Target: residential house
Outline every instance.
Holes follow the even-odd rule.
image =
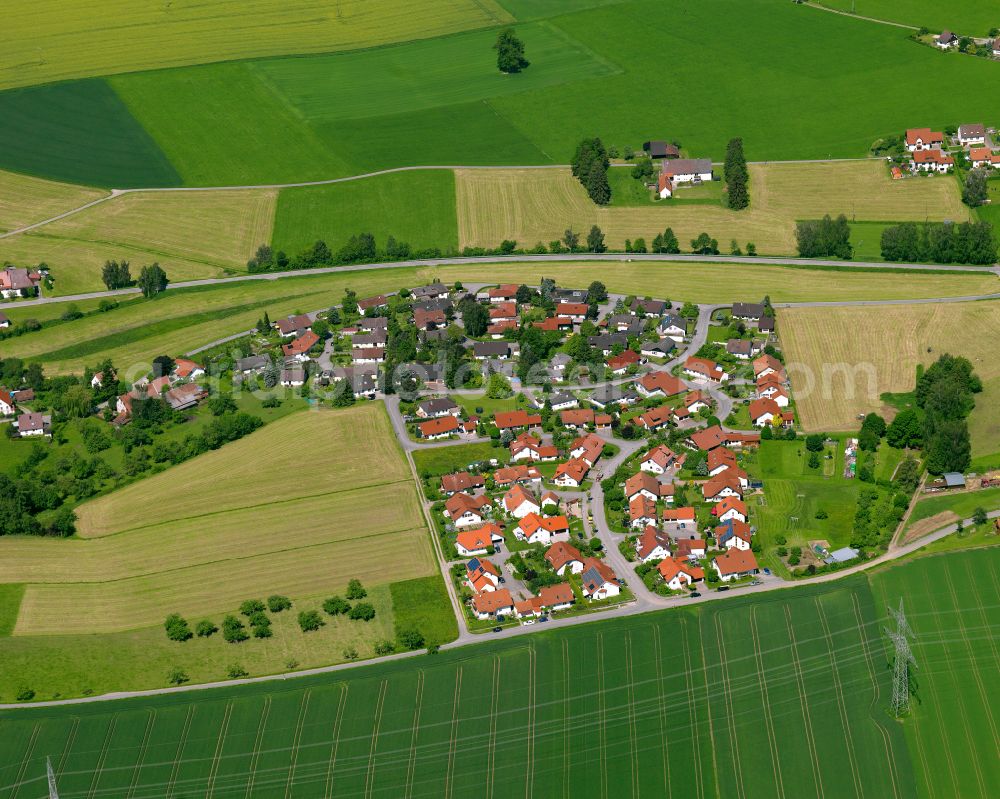
[[[731,314],[732,318],[743,321],[756,323],[766,314],[766,306],[761,303],[743,303],[739,302],[733,304]]]
[[[358,329],[371,332],[376,331],[386,331],[388,327],[388,321],[387,317],[363,317],[357,321],[356,326]]]
[[[541,509],[538,500],[521,485],[517,484],[505,493],[502,501],[505,511],[516,518],[521,519],[529,514],[537,514]]]
[[[417,300],[446,300],[449,296],[449,289],[443,284],[439,282],[434,283],[412,289],[411,294]]]
[[[959,144],[964,147],[984,146],[986,143],[986,130],[984,125],[980,123],[974,124],[964,124],[959,127],[957,133]]]
[[[503,360],[509,358],[511,354],[510,343],[503,341],[477,342],[473,342],[473,354],[475,359],[482,360],[498,359]]]
[[[356,400],[364,398],[373,399],[378,391],[378,372],[359,367],[339,367],[334,370],[333,379],[338,384],[342,382],[348,386]]]
[[[14,399],[10,392],[5,389],[0,388],[0,416],[12,416],[16,410],[16,404]]]
[[[768,376],[758,379],[756,386],[756,398],[761,399],[766,398],[775,402],[780,409],[788,406],[790,402],[790,398],[787,390],[782,382],[775,376]]]
[[[567,609],[575,603],[575,596],[571,586],[567,583],[558,583],[553,585],[543,586],[539,592],[538,598],[542,607],[552,611],[557,611]]]
[[[687,559],[678,557],[664,559],[658,564],[657,569],[665,584],[672,590],[679,591],[704,578],[704,572],[702,568],[694,565]]]
[[[932,131],[928,128],[920,128],[906,130],[906,145],[908,151],[913,152],[929,149],[940,149],[943,144],[944,136],[942,132],[936,132]]]
[[[273,323],[273,327],[278,331],[281,336],[286,337],[299,336],[311,328],[312,321],[308,315],[304,314],[292,315],[286,318],[278,320]]]
[[[488,295],[490,303],[493,304],[504,302],[510,302],[515,301],[519,286],[516,284],[505,284],[489,289]]]
[[[656,503],[646,495],[642,494],[637,494],[629,501],[629,510],[630,526],[633,528],[644,528],[649,525],[656,525],[657,519]]]
[[[558,304],[573,303],[587,303],[589,300],[589,291],[585,289],[574,289],[555,287],[550,294],[554,302]]]
[[[385,348],[381,347],[364,347],[360,348],[353,348],[351,354],[352,362],[356,364],[376,364],[383,363],[385,359]]]
[[[478,620],[485,620],[495,618],[499,620],[514,613],[514,602],[508,588],[501,588],[495,591],[479,593],[472,597],[472,610]]]
[[[708,452],[707,459],[707,466],[709,476],[713,477],[728,469],[734,469],[738,468],[737,457],[733,451],[725,447],[720,446]]]
[[[306,374],[303,368],[300,367],[296,368],[281,370],[279,383],[285,387],[298,387],[304,385],[306,381]]]
[[[727,436],[717,424],[710,427],[692,432],[685,441],[685,443],[695,449],[708,452],[715,448],[726,444],[727,440]]]
[[[537,513],[527,513],[520,521],[513,531],[516,538],[523,540],[530,544],[539,544],[548,545],[556,541],[569,541],[569,522],[565,516],[541,516]]]
[[[553,445],[546,445],[537,437],[526,432],[521,434],[510,443],[511,461],[529,460],[534,461],[551,461],[557,459],[559,454],[558,448]]]
[[[934,42],[937,47],[943,50],[947,50],[957,45],[959,41],[959,37],[951,31],[944,30],[941,34],[934,37]]]
[[[693,356],[689,356],[686,360],[684,366],[684,373],[696,379],[717,382],[723,382],[728,379],[728,375],[722,366],[709,359]]]
[[[475,593],[493,592],[499,588],[500,574],[496,566],[488,560],[484,560],[474,556],[467,564],[467,571],[466,582]]]
[[[716,516],[720,523],[725,522],[731,519],[746,523],[747,519],[747,509],[745,504],[741,498],[729,496],[724,498],[715,505],[711,511],[712,515]]]
[[[647,472],[641,471],[628,478],[625,482],[624,490],[625,498],[630,501],[637,496],[643,495],[654,502],[659,500],[661,492],[661,485],[657,479]]]
[[[609,383],[600,386],[594,391],[588,399],[589,402],[599,408],[604,409],[610,405],[627,406],[637,403],[641,398],[639,394],[634,390],[624,390],[620,387]]]
[[[581,486],[590,468],[589,464],[581,458],[574,458],[574,459],[558,465],[554,477],[553,482],[561,487],[568,488],[577,488]]]
[[[778,359],[768,353],[755,358],[752,365],[756,380],[773,375],[784,383],[785,379],[784,365]]]
[[[706,556],[707,548],[706,543],[703,539],[693,538],[682,538],[677,540],[675,547],[675,557],[682,558],[693,561],[698,561],[702,559]]]
[[[709,407],[709,396],[700,391],[696,390],[688,393],[680,405],[673,410],[673,418],[678,422],[683,422],[689,420],[695,414],[701,410]]]
[[[588,344],[597,349],[607,358],[616,347],[628,348],[628,335],[624,333],[604,333],[588,337]]]
[[[761,345],[757,342],[751,339],[728,339],[726,347],[726,352],[740,360],[748,360],[755,356],[761,350]]]
[[[177,380],[196,379],[206,374],[205,369],[193,361],[183,358],[177,358],[174,363],[174,367],[172,371],[172,376]]]
[[[614,314],[608,317],[605,321],[606,328],[610,331],[622,333],[623,332],[630,336],[638,336],[642,334],[645,328],[645,324],[642,318],[627,313],[625,314]]]
[[[730,548],[713,559],[712,564],[722,581],[726,582],[759,573],[759,566],[752,551],[735,548]]]
[[[18,416],[16,421],[13,423],[20,437],[47,436],[51,436],[51,416],[35,412],[26,412]]]
[[[642,342],[640,346],[640,354],[647,358],[658,358],[665,359],[669,357],[676,348],[676,344],[670,339],[665,338],[654,342]]]
[[[413,319],[415,327],[419,330],[433,330],[447,325],[447,317],[444,311],[439,309],[427,310],[417,308],[413,311]]]
[[[505,320],[490,324],[487,328],[487,334],[494,340],[503,339],[505,334],[508,330],[516,330],[518,326],[517,320]]]
[[[460,416],[462,412],[461,406],[450,398],[445,397],[426,400],[418,404],[415,412],[418,417],[425,419],[440,417],[447,415]]]
[[[497,469],[493,474],[494,483],[499,488],[504,488],[516,485],[531,485],[536,488],[540,486],[542,481],[542,475],[536,466],[515,465]]]
[[[632,312],[649,318],[656,318],[662,316],[670,308],[663,300],[641,299],[636,298],[633,302],[630,308]]]
[[[592,468],[600,457],[605,446],[605,441],[600,437],[593,433],[589,433],[574,440],[570,446],[570,456],[573,458],[579,458],[583,460]]]
[[[734,548],[744,550],[750,550],[752,545],[752,533],[749,525],[731,517],[725,522],[715,528],[715,536],[717,544],[720,548],[730,549]]]
[[[448,415],[446,416],[433,418],[418,424],[418,429],[421,437],[428,440],[433,440],[445,438],[458,433],[460,429],[460,425],[458,419],[454,416]]]
[[[781,409],[773,399],[766,398],[752,400],[749,404],[749,415],[752,423],[757,427],[764,427],[772,424],[774,419],[781,417]]]
[[[570,408],[576,408],[579,404],[579,400],[572,394],[565,392],[556,392],[547,397],[552,411],[563,411]],[[544,398],[541,403],[544,405]]]
[[[687,321],[678,315],[668,315],[661,320],[658,327],[659,333],[664,336],[678,343],[682,343],[686,337],[687,331]]]
[[[641,426],[651,431],[667,426],[673,413],[672,409],[665,406],[655,408],[651,409],[638,417],[638,421]]]
[[[42,277],[40,273],[8,265],[0,273],[0,295],[8,299],[31,296],[37,293]]]
[[[992,53],[994,58],[1000,58],[1000,38],[998,38],[993,41],[992,46]]]
[[[920,150],[912,153],[912,167],[914,171],[922,171],[944,173],[951,171],[955,164],[954,158],[940,150]]]
[[[626,374],[629,367],[641,365],[645,361],[639,354],[632,350],[623,350],[620,354],[609,356],[606,361],[608,368],[616,375],[621,376]]]
[[[593,558],[587,558],[584,562],[584,569],[581,574],[581,586],[583,595],[592,601],[610,598],[619,595],[621,591],[621,584],[611,567],[603,561]]]
[[[589,305],[581,302],[562,302],[557,305],[556,310],[558,316],[567,317],[575,323],[583,323],[589,310]]]
[[[363,313],[373,309],[387,308],[388,304],[388,299],[384,294],[366,298],[357,301],[358,308]]]
[[[388,340],[388,335],[386,330],[375,330],[367,333],[356,333],[352,335],[351,340],[352,349],[359,349],[373,347],[386,347]]]
[[[758,331],[761,333],[773,333],[775,329],[775,320],[773,316],[763,316],[758,323]]]
[[[493,305],[489,308],[489,318],[492,323],[511,321],[517,321],[519,316],[518,311],[518,307],[516,302],[500,302]]]
[[[658,160],[666,158],[679,158],[680,154],[680,150],[676,145],[662,141],[647,141],[643,143],[643,149],[651,159]]]
[[[675,453],[671,449],[665,445],[662,444],[655,447],[645,454],[640,462],[640,469],[644,472],[648,472],[652,474],[663,474],[674,464],[676,457]]]
[[[713,180],[713,167],[710,159],[671,159],[663,162],[660,174],[674,184],[685,183],[698,183]]]
[[[253,355],[236,360],[234,364],[234,373],[243,375],[247,375],[262,372],[271,362],[268,356],[264,355]]]
[[[283,355],[287,358],[294,358],[302,362],[310,360],[308,353],[311,348],[321,340],[312,330],[307,330],[296,338],[291,342],[282,346]]]
[[[690,506],[676,508],[667,508],[662,511],[661,517],[667,531],[677,538],[684,536],[691,537],[697,534],[698,530],[695,509]]]
[[[459,492],[454,494],[446,501],[444,515],[448,518],[458,527],[467,527],[475,525],[482,525],[485,520],[485,511],[490,505],[490,499],[486,496],[475,497],[463,492]]]
[[[560,417],[561,424],[566,427],[576,429],[587,425],[594,424],[595,416],[595,411],[591,408],[575,409],[563,411]]]
[[[717,503],[727,498],[733,498],[742,499],[742,489],[739,479],[735,476],[734,470],[729,469],[714,477],[711,477],[701,485],[705,502]]]
[[[537,414],[530,414],[521,409],[509,412],[497,412],[494,417],[494,422],[500,430],[514,429],[540,426],[542,422],[541,416]]]
[[[440,481],[442,493],[449,496],[458,492],[464,492],[470,490],[485,488],[485,478],[481,475],[474,475],[466,471],[442,475]]]
[[[664,371],[653,371],[642,376],[636,383],[636,391],[645,397],[659,396],[668,397],[687,391],[687,387],[682,380]]]
[[[635,545],[636,555],[640,562],[645,563],[661,560],[670,556],[672,543],[668,535],[660,530],[654,525],[647,525],[642,533],[636,540]]]
[[[994,153],[987,147],[974,147],[969,149],[969,158],[974,168],[984,168],[988,167],[995,168],[1000,168],[1000,154]]]
[[[567,571],[572,574],[578,574],[583,571],[584,561],[579,550],[567,542],[557,541],[547,550],[544,556],[557,574],[563,576]]]
[[[558,507],[560,503],[560,498],[554,491],[545,491],[541,497],[541,504],[543,509],[550,506]]]

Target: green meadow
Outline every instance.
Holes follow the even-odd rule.
[[[985,37],[990,29],[1000,25],[1000,15],[992,5],[974,0],[951,0],[947,3],[940,3],[933,0],[821,0],[818,4],[842,11],[853,11],[857,14],[917,27],[925,26],[935,32],[946,29],[976,37]]]
[[[991,631],[997,621],[999,552],[988,549],[927,558],[831,583],[581,625],[396,661],[293,680],[61,708],[22,709],[0,712],[0,797],[39,795],[45,790],[45,759],[50,756],[62,794],[157,796],[438,797],[478,791],[491,796],[568,796],[584,792],[601,796],[896,797],[989,797],[1000,773],[993,728],[1000,705],[990,688],[997,654]],[[905,599],[918,661],[912,714],[900,722],[888,715],[892,664],[882,629],[901,596]]]
[[[501,76],[495,69],[491,45],[496,28],[348,52],[241,61],[134,73],[0,93],[0,110],[13,107],[24,120],[3,132],[0,168],[104,186],[122,183],[209,185],[241,185],[329,178],[402,165],[503,165],[565,163],[581,137],[596,134],[619,149],[652,138],[678,139],[691,154],[721,158],[728,138],[742,135],[751,160],[860,156],[878,138],[915,125],[941,126],[979,119],[1000,98],[996,64],[977,58],[947,57],[907,40],[906,30],[773,0],[714,0],[695,4],[672,0],[575,1],[511,0],[508,11],[517,18],[532,66],[519,75]],[[86,112],[96,86],[116,97],[114,123]],[[951,88],[928,104],[919,88],[928,79]],[[114,140],[135,130],[146,133],[143,145],[118,146]],[[749,48],[714,46],[732,40],[767,43]],[[859,86],[893,87],[893,91],[859,92]],[[43,135],[37,135],[29,120],[45,120]],[[107,127],[114,133],[110,142],[97,135]],[[117,152],[132,166],[109,156]]]
[[[455,179],[452,170],[429,170],[417,172],[399,172],[324,186],[283,189],[279,195],[275,217],[273,243],[275,249],[294,255],[322,238],[334,251],[351,236],[363,232],[374,233],[379,247],[384,247],[387,237],[391,235],[415,249],[438,247],[445,251],[458,249],[458,236],[455,206]]]

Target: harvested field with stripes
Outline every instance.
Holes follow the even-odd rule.
[[[39,222],[104,196],[105,191],[49,181],[10,172],[0,171],[0,234]]]
[[[979,550],[893,566],[872,580],[857,576],[838,582],[546,632],[420,659],[420,668],[405,660],[290,682],[76,707],[0,713],[0,796],[33,795],[44,789],[44,757],[51,757],[63,794],[81,794],[333,797],[448,797],[476,791],[488,796],[554,797],[586,792],[600,796],[747,797],[907,797],[941,795],[951,785],[960,785],[962,797],[986,797],[999,775],[989,724],[999,710],[993,693],[978,694],[996,674],[991,632],[1000,600],[997,550]],[[918,638],[920,711],[898,724],[887,713],[890,672],[882,629],[885,605],[903,595]],[[947,766],[938,770],[919,754],[940,746],[951,733]],[[966,740],[959,713],[974,713],[979,740]],[[951,690],[959,687],[963,703],[953,707]],[[970,674],[986,667],[979,684]]]

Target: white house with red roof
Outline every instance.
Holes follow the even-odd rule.
[[[694,565],[685,558],[676,557],[663,559],[656,568],[667,587],[675,591],[683,589],[704,578],[704,572],[702,568]]]
[[[666,446],[661,444],[655,447],[645,454],[640,462],[640,471],[647,472],[653,474],[663,474],[674,465],[676,457],[675,453]]]
[[[717,503],[727,498],[733,498],[742,499],[742,488],[740,480],[734,473],[735,470],[729,469],[714,477],[710,478],[701,485],[705,502]]]
[[[568,519],[564,516],[552,516],[544,517],[534,513],[528,513],[520,521],[513,531],[516,538],[523,540],[530,544],[539,544],[548,545],[557,541],[568,541],[570,532]]]
[[[732,548],[714,558],[712,564],[722,581],[726,582],[759,573],[759,566],[753,553],[747,550]]]
[[[715,504],[711,512],[721,523],[733,519],[742,522],[747,522],[747,511],[745,503],[740,498],[734,497],[726,497]]]
[[[493,591],[478,593],[472,599],[471,605],[474,615],[480,620],[505,617],[514,613],[514,602],[509,590],[505,587]]]
[[[913,171],[922,171],[929,172],[946,173],[950,171],[954,168],[955,164],[954,158],[940,150],[919,150],[912,154],[911,167]]]
[[[541,509],[540,505],[533,494],[529,493],[522,485],[516,484],[504,494],[503,501],[504,511],[518,519],[522,519],[529,514],[535,514],[539,513]]]
[[[567,542],[557,541],[547,550],[544,556],[557,574],[561,576],[568,572],[572,574],[578,574],[582,572],[584,567],[584,560],[579,550]]]
[[[684,373],[697,380],[706,380],[714,382],[723,382],[728,379],[728,375],[722,366],[712,360],[695,356],[689,356],[685,362],[683,369]]]
[[[657,521],[656,503],[648,497],[642,494],[637,494],[629,503],[629,509],[630,525],[634,528],[644,528],[649,525],[655,525]]]
[[[582,458],[575,458],[557,466],[553,480],[553,483],[564,488],[578,488],[583,483],[591,466]]]
[[[944,133],[932,131],[930,128],[919,128],[906,130],[906,144],[908,151],[913,152],[934,148],[941,149],[944,139]]]
[[[718,546],[728,549],[734,548],[744,550],[750,550],[752,545],[752,535],[750,525],[732,518],[715,528],[715,537]]]
[[[603,561],[593,558],[587,558],[584,563],[584,569],[581,575],[581,589],[584,596],[592,601],[610,598],[619,595],[621,591],[621,584],[612,568]]]
[[[654,525],[647,525],[635,543],[636,554],[641,563],[659,561],[671,555],[671,541],[668,535],[660,530]]]
[[[10,392],[5,389],[0,388],[0,416],[12,416],[16,410],[16,403]]]
[[[589,433],[574,440],[570,446],[570,454],[571,458],[579,458],[586,462],[591,468],[596,464],[604,449],[605,445],[605,441],[599,436],[593,433]]]
[[[457,492],[446,501],[444,515],[448,518],[458,527],[464,527],[483,524],[485,520],[485,511],[490,505],[490,499],[486,496],[474,497],[464,492]]]
[[[490,523],[478,528],[459,531],[456,536],[456,549],[459,555],[465,557],[487,554],[488,548],[504,541],[503,533],[500,527],[494,523]]]
[[[496,566],[488,560],[473,557],[467,564],[466,584],[476,593],[496,591],[499,586],[500,574]]]

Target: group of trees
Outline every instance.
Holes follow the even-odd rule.
[[[436,248],[414,250],[407,242],[398,241],[392,234],[387,237],[384,248],[379,248],[374,235],[369,232],[362,232],[351,236],[334,252],[324,240],[319,240],[296,256],[290,257],[282,250],[274,250],[267,244],[262,244],[247,262],[248,272],[255,273],[291,270],[333,265],[405,260],[409,258],[425,258],[440,257],[441,251]]]
[[[959,223],[949,222],[920,224],[910,222],[884,228],[881,238],[881,256],[888,261],[985,264],[995,263],[997,256],[997,242],[991,225],[987,222],[967,222]]]
[[[853,256],[853,249],[850,243],[850,227],[846,216],[842,214],[833,220],[828,214],[822,220],[806,220],[797,223],[796,236],[799,255],[806,258],[833,257],[848,260]]]
[[[726,185],[726,204],[730,209],[739,210],[747,208],[750,202],[749,189],[749,176],[743,149],[742,138],[737,137],[729,140],[724,166],[724,178]]]
[[[611,190],[607,173],[610,163],[608,152],[599,137],[583,139],[577,147],[571,162],[572,173],[585,188],[592,201],[599,205],[607,205],[611,199]]]
[[[967,418],[975,405],[974,394],[982,391],[981,381],[966,358],[945,354],[923,372],[917,380],[915,399],[917,407],[922,409],[924,414],[923,435],[926,468],[933,474],[955,471],[966,471],[971,461],[971,446]]]
[[[528,67],[530,63],[525,55],[525,47],[523,41],[517,37],[514,29],[505,29],[499,33],[494,48],[497,52],[497,65],[499,70],[506,74],[515,74]]]
[[[109,291],[123,288],[131,286],[133,283],[130,271],[130,265],[128,261],[120,261],[107,260],[102,269],[102,280]]]
[[[101,278],[108,290],[115,290],[135,285],[139,287],[144,297],[148,299],[165,290],[169,282],[166,273],[157,262],[143,267],[137,280],[133,281],[130,270],[130,265],[128,261],[119,261],[109,260],[103,265]]]
[[[972,207],[977,207],[983,205],[988,201],[987,170],[981,167],[970,170],[966,177],[962,193],[962,198],[963,202]]]
[[[268,610],[272,613],[279,613],[292,607],[292,602],[288,597],[281,595],[273,595],[267,598],[267,603],[257,599],[245,600],[240,607],[240,614],[246,618],[254,637],[261,639],[272,637],[271,622],[265,611]],[[167,616],[164,625],[168,639],[177,642],[183,642],[189,640],[196,635],[201,638],[207,638],[219,631],[219,627],[209,619],[204,619],[198,622],[193,633],[187,620],[178,614],[174,613]],[[225,617],[222,624],[223,639],[229,643],[239,643],[247,640],[250,636],[243,621],[238,616],[230,614]],[[247,674],[244,670],[239,674],[234,674],[232,669],[229,676],[234,679]]]

